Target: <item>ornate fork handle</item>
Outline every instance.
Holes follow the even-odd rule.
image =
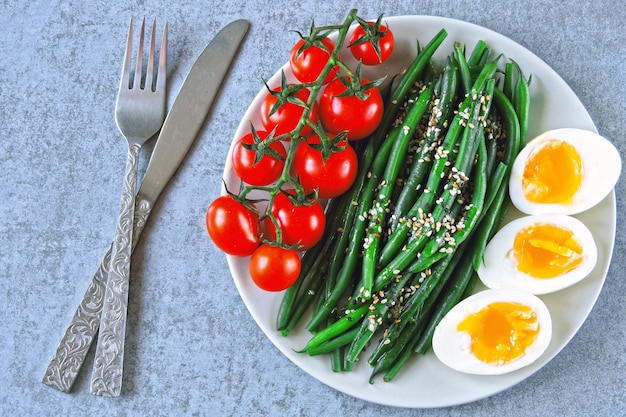
[[[132,249],[132,232],[137,179],[138,157],[141,145],[129,141],[127,162],[124,176],[125,180],[121,198],[119,215],[112,247],[112,251],[102,310],[100,327],[91,383],[91,392],[96,395],[111,396],[118,396],[121,392],[127,311],[130,269],[130,261]]]
[[[63,392],[70,392],[97,333],[99,326],[105,291],[106,280],[111,257],[112,245],[110,245],[90,283],[66,330],[44,375],[42,382],[47,385]],[[132,239],[132,249],[133,251],[142,233],[153,206],[152,202],[137,196],[135,203]]]

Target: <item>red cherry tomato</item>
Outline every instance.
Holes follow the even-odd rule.
[[[356,59],[361,61],[366,65],[377,65],[382,63],[388,59],[392,52],[394,47],[394,37],[392,31],[384,25],[380,25],[376,34],[372,39],[367,40],[364,36],[366,36],[366,32],[360,24],[354,30],[349,40],[349,50]],[[367,22],[371,28],[375,28],[375,22]],[[378,44],[380,55],[377,52],[373,42]],[[365,41],[359,42],[360,38]]]
[[[234,145],[232,153],[232,163],[233,169],[237,176],[243,181],[248,184],[256,186],[263,186],[271,184],[279,178],[282,173],[285,159],[287,154],[284,145],[278,141],[270,143],[269,148],[276,154],[283,158],[281,159],[277,158],[267,153],[263,154],[260,160],[256,161],[257,152],[246,148],[243,144],[253,145],[255,142],[252,132],[245,135]],[[256,131],[258,138],[262,140],[266,139],[269,133],[264,131]]]
[[[218,248],[231,255],[238,256],[250,256],[259,245],[261,240],[261,227],[259,217],[257,214],[229,195],[218,197],[218,198],[211,203],[206,213],[206,226],[209,235]]]
[[[325,225],[325,216],[324,209],[318,201],[313,202],[306,205],[296,205],[282,192],[277,194],[272,207],[271,212],[276,219],[282,233],[282,243],[286,245],[299,245],[299,250],[307,250],[319,242],[323,234]],[[276,229],[271,219],[267,217],[264,222],[268,239],[272,240],[276,240]]]
[[[298,177],[307,194],[317,189],[319,198],[331,198],[341,195],[349,189],[356,178],[358,166],[357,156],[353,148],[344,140],[340,141],[336,146],[340,147],[344,146],[343,150],[332,152],[324,162],[322,151],[311,146],[322,143],[318,135],[313,135],[299,143],[294,155],[292,170],[292,176]]]
[[[291,286],[297,279],[301,270],[301,259],[296,251],[266,244],[258,247],[251,256],[249,263],[249,273],[254,283],[260,288],[266,291],[281,291]]]
[[[335,47],[335,43],[327,37],[321,40],[326,50],[314,45],[309,46],[302,50],[300,49],[305,45],[305,41],[301,39],[294,45],[290,53],[290,67],[295,77],[302,83],[307,83],[316,81],[326,65],[332,52]],[[335,66],[324,79],[323,84],[330,82],[335,76],[336,71],[339,67]]]
[[[279,98],[268,92],[261,104],[260,111],[261,122],[265,129],[269,132],[276,128],[274,135],[277,136],[289,133],[296,129],[304,111],[304,107],[293,103],[287,102],[283,103],[278,109],[271,113],[274,106],[277,102]],[[297,90],[299,91],[293,95],[306,104],[310,95],[310,90],[306,89]],[[309,113],[309,118],[313,123],[317,123],[318,119],[318,105],[315,101]],[[311,133],[312,129],[308,126],[304,126],[301,131],[301,135],[305,136]],[[282,87],[278,86],[272,90],[278,92],[282,91]]]
[[[376,88],[369,88],[364,93],[366,98],[362,99],[354,95],[340,96],[348,89],[340,79],[335,79],[325,88],[321,96],[319,105],[320,119],[326,130],[335,134],[347,131],[347,138],[351,140],[363,139],[373,133],[382,120],[384,105],[380,91]],[[369,83],[367,79],[362,79],[361,84]]]

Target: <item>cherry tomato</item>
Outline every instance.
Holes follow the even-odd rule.
[[[206,213],[206,226],[209,235],[218,248],[231,255],[238,256],[250,256],[259,245],[261,240],[261,227],[259,216],[253,211],[229,195],[218,197],[218,198],[211,203]]]
[[[232,153],[232,163],[233,169],[239,178],[246,183],[255,186],[263,186],[271,184],[279,178],[283,171],[284,163],[287,153],[284,145],[280,141],[272,142],[269,146],[271,152],[283,158],[281,159],[267,153],[263,154],[260,160],[256,162],[257,152],[246,148],[243,144],[253,145],[255,142],[253,133],[249,133],[245,135],[234,145]],[[266,139],[269,133],[264,131],[255,131],[260,140]]]
[[[263,244],[256,249],[252,255],[249,262],[249,273],[254,283],[260,288],[266,291],[281,291],[291,286],[297,279],[301,270],[301,259],[296,251],[266,244]]]
[[[322,38],[321,43],[325,46],[326,50],[312,44],[301,51],[299,50],[306,44],[303,39],[299,40],[293,47],[290,53],[290,67],[295,77],[302,83],[307,83],[316,81],[326,65],[332,52],[335,47],[335,43],[328,38]],[[323,84],[326,84],[334,78],[338,66],[335,66],[324,79]]]
[[[361,99],[355,95],[339,96],[348,89],[340,79],[335,79],[326,87],[321,95],[319,107],[320,119],[326,130],[335,134],[347,131],[347,138],[351,140],[363,139],[373,133],[382,119],[384,107],[382,96],[377,88],[370,88],[364,91],[365,98]],[[369,83],[367,79],[361,79],[361,85]]]
[[[261,123],[268,132],[272,131],[276,128],[274,135],[277,136],[289,133],[296,129],[304,111],[304,107],[293,103],[287,102],[284,103],[270,115],[271,111],[279,99],[269,91],[261,103],[260,112]],[[311,91],[305,88],[297,91],[293,96],[305,103],[308,101]],[[309,118],[313,123],[317,123],[318,119],[318,105],[316,101],[313,105],[309,114]],[[301,135],[305,136],[312,132],[311,126],[304,126],[301,131]],[[279,86],[273,89],[274,92],[281,92],[283,88]]]
[[[317,188],[319,198],[331,198],[341,195],[350,188],[357,175],[358,163],[356,154],[353,148],[344,140],[339,141],[335,146],[344,148],[330,154],[324,162],[322,150],[310,146],[322,143],[318,135],[312,135],[298,145],[294,155],[292,170],[292,176],[297,177],[308,194]]]
[[[283,192],[277,194],[271,209],[271,212],[277,221],[282,233],[282,243],[286,245],[299,245],[299,250],[307,250],[319,242],[323,234],[325,225],[325,216],[324,209],[318,201],[310,202],[305,205],[294,205],[290,199]],[[268,216],[264,221],[268,239],[272,240],[276,240],[276,229],[271,219]]]
[[[384,25],[379,25],[377,33],[372,37],[367,37],[366,32],[360,24],[354,30],[349,40],[349,50],[356,59],[361,61],[366,65],[377,65],[382,63],[388,59],[392,52],[394,47],[394,37],[392,31]],[[376,22],[366,22],[371,28],[375,28]],[[378,43],[380,57],[377,52],[374,43]],[[364,41],[359,42],[360,38]]]

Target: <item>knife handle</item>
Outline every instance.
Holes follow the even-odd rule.
[[[105,292],[106,278],[109,268],[112,246],[110,245],[79,304],[57,348],[54,356],[50,362],[43,377],[42,382],[47,385],[69,394],[98,331]],[[135,203],[132,250],[134,249],[142,233],[153,206],[150,201],[137,196]]]

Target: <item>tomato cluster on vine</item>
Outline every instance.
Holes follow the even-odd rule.
[[[379,126],[384,110],[383,98],[378,88],[383,79],[371,81],[361,77],[361,65],[379,65],[389,57],[393,49],[393,34],[381,21],[382,16],[375,21],[366,21],[355,15],[341,25],[318,27],[312,24],[309,35],[300,37],[290,51],[289,66],[292,77],[282,72],[281,85],[272,87],[266,83],[267,91],[260,106],[259,114],[260,126],[250,125],[250,131],[237,140],[231,153],[232,170],[242,182],[237,195],[231,190],[211,203],[206,213],[207,232],[218,248],[232,256],[249,257],[249,273],[255,284],[266,291],[281,291],[292,285],[300,274],[300,252],[310,249],[322,239],[326,222],[324,208],[320,200],[340,196],[352,186],[358,170],[358,158],[351,142],[366,139]],[[340,51],[353,19],[358,21],[351,35],[347,49],[359,63],[352,69],[341,60]],[[257,201],[248,196],[254,189],[266,193],[266,198]],[[335,30],[338,35],[334,41],[328,35]],[[297,82],[289,82],[288,78],[296,78]]]

